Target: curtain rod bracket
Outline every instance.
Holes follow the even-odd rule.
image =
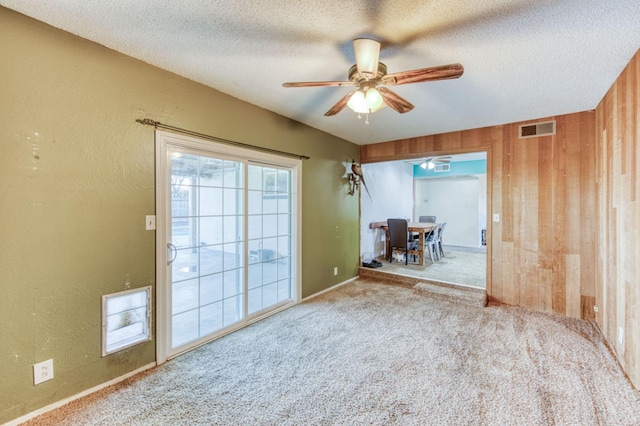
[[[136,119],[136,122],[147,125],[151,125],[155,127],[159,127],[157,126],[162,123],[152,120],[148,118],[144,118],[146,119]]]

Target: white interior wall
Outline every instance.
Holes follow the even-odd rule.
[[[480,247],[480,231],[481,227],[480,216],[480,180],[477,175],[471,176],[459,176],[444,178],[417,179],[415,187],[415,216],[426,215],[435,215],[438,223],[447,223],[443,236],[443,240],[446,245],[451,245],[469,247]],[[483,194],[486,206],[486,178],[485,178]],[[486,207],[484,207],[484,218],[486,222]]]
[[[361,187],[361,237],[360,248],[361,256],[370,252],[373,258],[384,255],[384,232],[380,229],[369,229],[369,223],[385,221],[389,218],[404,218],[411,219],[413,211],[413,166],[404,162],[396,161],[377,163],[363,164],[362,169],[371,197],[368,196],[365,189]]]

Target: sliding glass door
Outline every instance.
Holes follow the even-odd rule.
[[[171,252],[171,309],[172,323],[171,346],[176,348],[222,329],[243,319],[245,314],[243,301],[245,268],[244,255],[244,181],[242,162],[184,152],[172,148],[170,166],[171,222],[169,247]]]
[[[249,256],[248,263],[248,313],[252,314],[278,304],[291,298],[292,278],[291,250],[292,228],[291,189],[291,171],[272,166],[249,164],[248,231]]]
[[[165,308],[160,310],[158,334],[163,333],[167,358],[239,327],[278,308],[295,302],[296,295],[297,257],[293,251],[296,246],[296,168],[286,164],[274,164],[236,155],[244,152],[230,152],[212,144],[188,143],[174,136],[165,136],[159,148],[165,151],[159,166],[164,177],[162,184],[164,189],[158,203],[165,215],[158,215],[158,220],[165,232],[159,234],[158,245],[166,255],[166,265],[159,287],[159,305],[163,303]]]

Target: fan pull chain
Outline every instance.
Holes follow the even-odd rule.
[[[370,124],[369,121],[369,113],[365,113],[365,124]],[[358,113],[357,117],[358,119],[362,119],[362,117],[361,113]]]

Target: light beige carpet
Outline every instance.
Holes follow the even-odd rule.
[[[476,308],[417,295],[407,288],[358,280],[177,358],[153,370],[40,417],[29,424],[84,425],[596,425],[640,425],[640,393],[634,390],[609,352],[597,329],[591,323],[505,307]]]
[[[445,256],[433,263],[428,256],[423,266],[411,262],[407,265],[402,262],[397,262],[389,263],[387,259],[377,258],[383,265],[379,270],[392,273],[438,281],[454,283],[479,288],[486,288],[486,253],[480,253],[450,249],[445,246]]]

